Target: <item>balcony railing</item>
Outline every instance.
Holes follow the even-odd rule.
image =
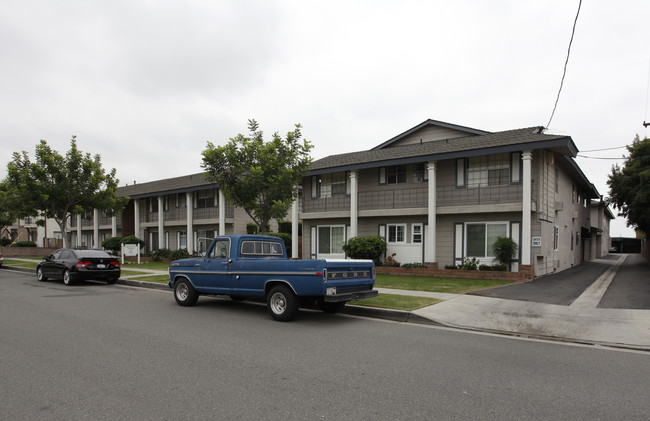
[[[216,220],[219,218],[219,207],[209,207],[207,208],[201,208],[193,209],[193,220],[211,219]],[[187,208],[174,208],[163,212],[163,220],[168,222],[179,221],[187,221]],[[158,222],[158,212],[149,212],[149,211],[140,215],[140,222]],[[234,208],[231,206],[226,206],[226,218],[234,218]]]
[[[437,189],[437,206],[467,205],[496,204],[521,202],[523,189],[521,184],[509,184],[505,185],[474,187],[463,188],[449,187],[441,187]]]
[[[461,188],[453,186],[438,186],[437,191],[437,207],[460,205],[472,205],[510,203],[522,202],[522,186],[518,184],[507,185]],[[422,208],[428,207],[428,187],[418,187],[416,188],[409,188],[363,192],[358,193],[358,210],[366,210]],[[307,213],[317,212],[350,211],[350,196],[335,196],[335,197],[318,199],[305,198],[303,202],[303,211]]]

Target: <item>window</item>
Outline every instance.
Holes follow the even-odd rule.
[[[158,212],[159,208],[158,206],[158,202],[157,198],[154,197],[149,199],[150,205],[150,212]]]
[[[178,249],[187,249],[187,232],[185,231],[178,231],[177,234],[177,241]]]
[[[511,156],[511,164],[510,162],[511,170],[511,182],[516,183],[521,183],[521,172],[522,168],[521,163],[521,154],[518,152],[512,152],[510,158]]]
[[[241,251],[242,255],[250,255],[259,256],[276,257],[283,256],[283,251],[282,246],[279,242],[265,241],[244,241],[241,247]]]
[[[344,236],[345,234],[345,226],[318,226],[318,254],[343,254],[344,252],[342,247],[345,240]]]
[[[420,182],[427,181],[428,179],[428,171],[427,164],[424,163],[420,163],[415,165],[414,172],[414,181],[416,182]]]
[[[209,257],[217,259],[228,259],[229,257],[230,241],[227,239],[221,239],[216,241],[210,253]]]
[[[180,193],[176,195],[176,207],[179,208],[185,208],[186,206],[186,196],[184,193]]]
[[[498,237],[505,237],[508,235],[507,230],[507,223],[498,222],[500,223],[468,223],[466,231],[467,231],[467,256],[481,258],[494,257],[494,253],[492,247]]]
[[[510,153],[472,157],[468,158],[467,179],[467,185],[470,187],[477,187],[499,185],[508,184],[510,181]],[[458,183],[458,169],[457,171],[457,185]]]
[[[412,243],[422,243],[422,224],[413,224],[412,227]]]
[[[387,242],[390,243],[405,243],[406,233],[406,224],[387,224],[388,237]]]
[[[196,208],[205,208],[216,207],[217,203],[216,204],[216,199],[215,190],[211,189],[207,190],[201,190],[196,193]]]
[[[460,158],[456,160],[456,186],[459,187],[465,187],[466,185],[466,161],[464,158]]]
[[[394,166],[384,167],[380,168],[379,180],[380,184],[391,184],[406,183],[406,165],[396,165]]]
[[[326,174],[319,176],[312,176],[312,198],[329,198],[335,196],[344,196],[347,192],[348,177],[346,172],[338,172],[336,173]]]
[[[554,250],[557,251],[559,247],[559,228],[560,227],[556,226],[554,228]]]

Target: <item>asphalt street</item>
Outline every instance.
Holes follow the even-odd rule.
[[[176,305],[170,292],[88,282],[69,287],[57,282],[39,283],[32,274],[1,270],[0,275],[0,386],[0,413],[3,419],[326,419],[496,419],[647,420],[647,380],[650,373],[649,353],[519,339],[436,327],[301,310],[294,323],[281,323],[270,320],[263,305],[203,297],[196,307],[186,308]]]

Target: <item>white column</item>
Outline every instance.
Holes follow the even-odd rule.
[[[137,238],[142,239],[140,231],[141,228],[140,223],[140,200],[138,199],[134,199],[134,234]]]
[[[532,180],[531,171],[532,151],[524,151],[522,156],[523,166],[523,182],[522,207],[522,230],[521,253],[522,259],[521,264],[526,265],[531,265],[531,224],[532,202]]]
[[[358,236],[358,171],[350,171],[350,194],[351,198],[350,203],[350,227],[349,238],[353,238]]]
[[[158,234],[159,246],[158,244],[159,249],[166,247],[164,242],[165,238],[164,231],[164,197],[159,195],[157,199],[158,201]]]
[[[93,243],[91,247],[91,248],[95,249],[99,249],[100,248],[99,239],[99,209],[95,208],[94,207],[93,214]]]
[[[297,259],[299,255],[299,249],[298,251],[299,245],[298,239],[299,229],[299,212],[298,214],[299,207],[298,198],[297,196],[292,205],[292,239],[292,254],[290,258]]]
[[[82,219],[83,215],[79,214],[77,216],[77,247],[81,247],[82,245]]]
[[[425,256],[425,261],[433,263],[436,262],[436,214],[437,210],[436,195],[436,172],[437,168],[436,161],[430,161],[427,166],[428,176],[428,219],[427,232],[425,246],[426,255]]]
[[[111,237],[117,237],[117,215],[113,215],[111,219]]]
[[[187,250],[190,255],[194,253],[193,228],[193,192],[186,192],[186,201],[187,233],[186,238]]]
[[[221,189],[218,190],[219,221],[219,235],[224,235],[227,233],[225,232],[226,204],[225,197]]]

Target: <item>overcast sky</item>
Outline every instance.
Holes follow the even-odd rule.
[[[63,155],[69,148],[70,137],[76,134],[80,150],[101,155],[105,169],[116,168],[120,186],[199,172],[206,141],[221,145],[238,133],[247,133],[247,119],[255,118],[267,136],[292,130],[295,123],[303,124],[303,136],[314,144],[313,158],[371,148],[430,118],[489,131],[547,125],[557,94],[579,0],[535,1],[512,0],[396,1],[294,1],[0,0],[0,139],[0,177],[4,177],[12,152],[25,150],[33,156],[35,146],[42,138]],[[581,152],[630,144],[636,134],[646,137],[647,99],[650,64],[650,0],[621,1],[585,0],[580,12],[563,90],[548,133],[570,135]],[[608,196],[606,181],[612,165],[623,160],[576,158],[579,165],[601,194]],[[626,149],[583,153],[600,158],[622,157]],[[622,221],[612,223],[612,236],[631,235]]]

